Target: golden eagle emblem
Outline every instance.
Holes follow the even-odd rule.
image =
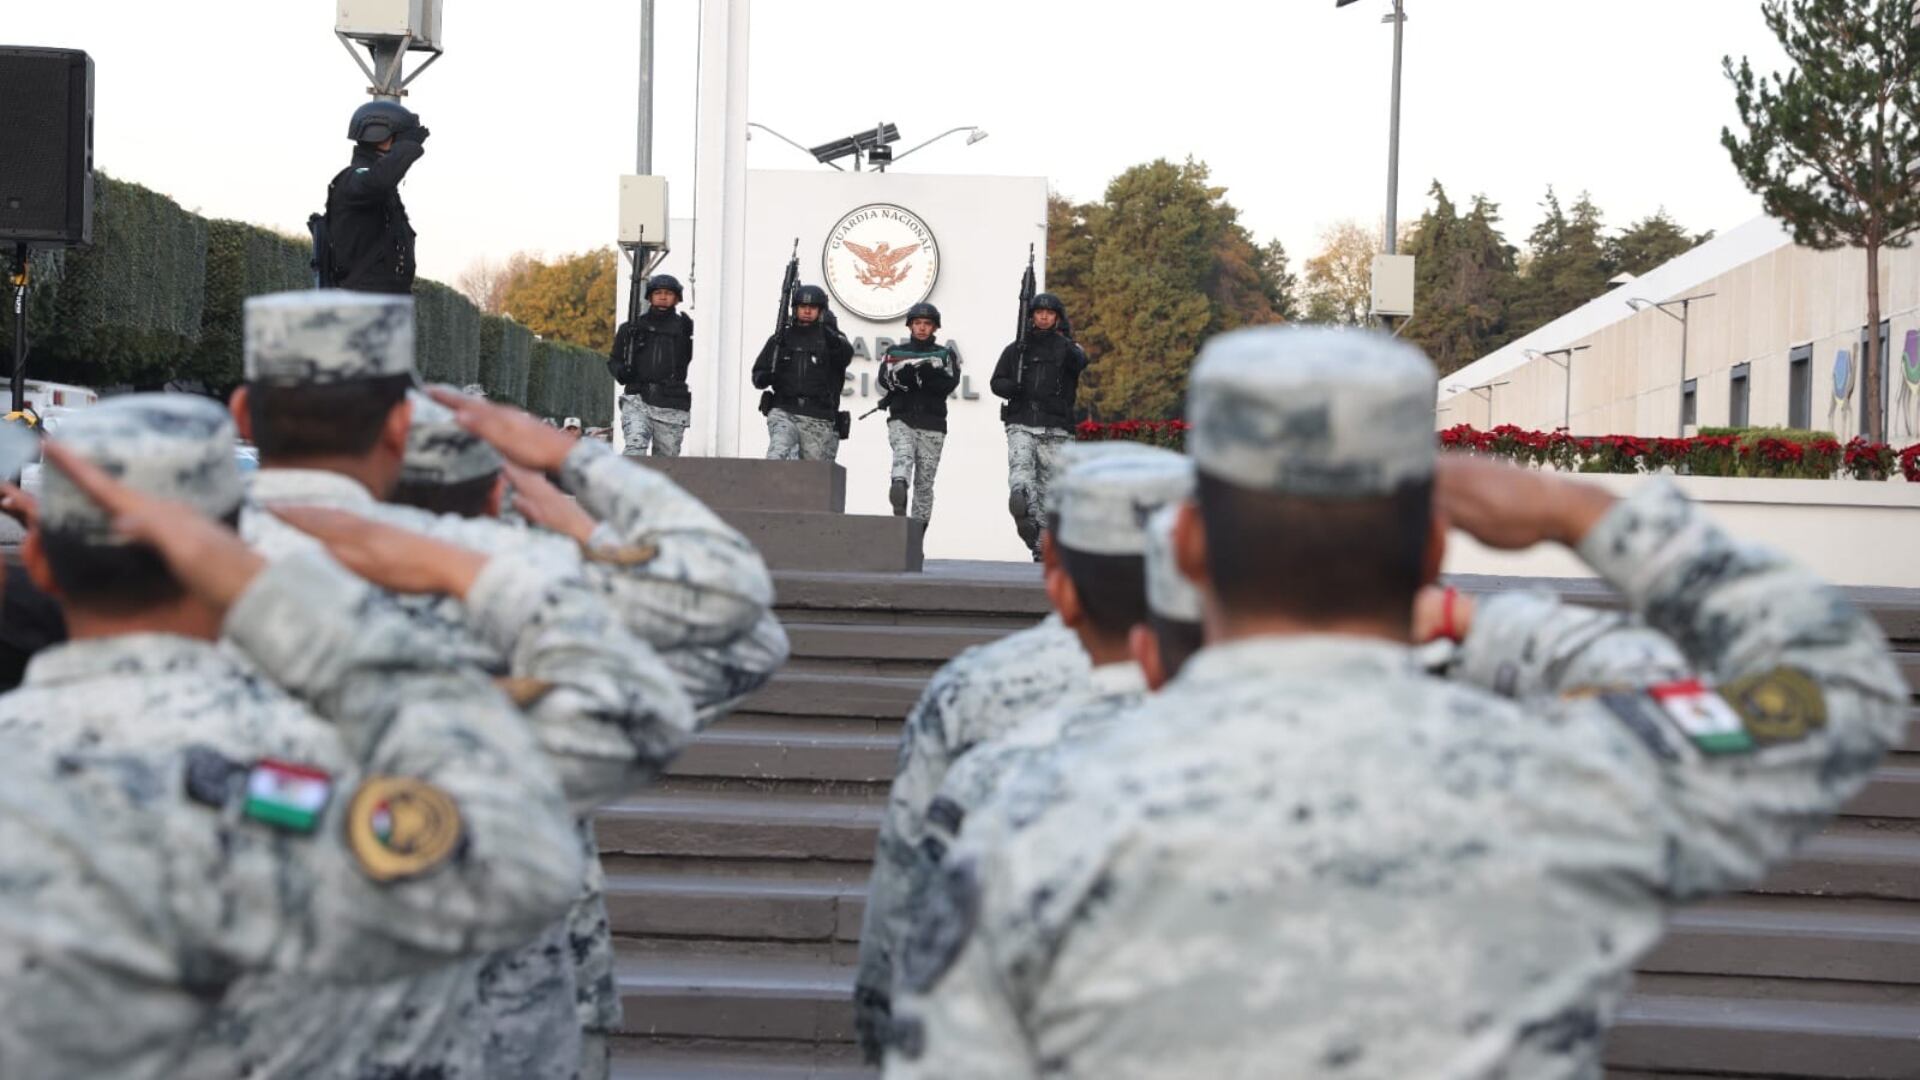
[[[918,242],[895,250],[884,240],[871,248],[846,240],[843,245],[858,257],[864,267],[855,274],[862,284],[879,289],[890,289],[907,279],[911,264],[902,263],[922,246]]]

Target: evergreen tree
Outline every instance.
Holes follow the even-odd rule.
[[[1492,351],[1506,340],[1507,308],[1516,287],[1515,252],[1498,230],[1498,205],[1477,195],[1469,212],[1461,214],[1437,180],[1431,188],[1434,205],[1415,223],[1404,251],[1416,257],[1416,316],[1408,325],[1405,336],[1425,349],[1444,375]]]
[[[1692,236],[1662,208],[1653,215],[1634,223],[1605,243],[1605,261],[1609,279],[1623,272],[1637,277],[1650,271],[1712,238],[1712,230]]]
[[[1762,13],[1793,65],[1785,75],[1755,76],[1748,59],[1723,61],[1747,138],[1723,128],[1722,141],[1743,181],[1761,197],[1766,211],[1789,227],[1797,244],[1821,250],[1857,245],[1866,251],[1867,326],[1876,328],[1881,320],[1879,273],[1881,248],[1907,246],[1920,218],[1920,179],[1908,169],[1920,159],[1920,33],[1913,25],[1913,0],[1765,0]],[[1879,334],[1869,332],[1860,373],[1865,436],[1872,441],[1884,438]]]
[[[1275,315],[1286,322],[1299,319],[1297,295],[1299,284],[1296,276],[1291,272],[1289,258],[1281,241],[1274,238],[1260,250],[1259,269],[1266,298]]]
[[[1201,343],[1212,334],[1236,327],[1280,320],[1271,297],[1274,284],[1263,256],[1220,187],[1210,186],[1206,165],[1190,160],[1178,166],[1163,159],[1129,169],[1112,180],[1101,202],[1077,207],[1056,198],[1050,205],[1048,286],[1067,304],[1077,337],[1095,363],[1083,379],[1083,403],[1095,417],[1163,418],[1178,415],[1188,372]]]
[[[1584,192],[1568,213],[1550,186],[1543,204],[1547,213],[1530,235],[1526,270],[1509,313],[1514,337],[1521,336],[1571,311],[1605,292],[1610,276],[1602,235],[1603,225],[1600,211]]]

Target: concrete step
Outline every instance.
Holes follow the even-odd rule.
[[[816,796],[783,791],[746,795],[725,791],[657,791],[602,808],[595,817],[604,853],[730,858],[815,859],[863,863],[870,860],[884,807],[884,793],[875,789],[874,796],[857,798],[841,794]],[[1754,891],[1769,894],[1920,901],[1920,832],[1872,827],[1871,823],[1841,820],[1809,840],[1796,857],[1769,875]]]
[[[753,1040],[700,1040],[620,1036],[614,1040],[613,1080],[877,1080],[879,1072],[862,1064],[857,1050],[852,1044]]]
[[[778,602],[783,622],[860,622],[878,625],[965,626],[1017,629],[1042,619],[1049,611],[1041,580],[1040,567],[1034,564],[934,560],[922,564],[920,574],[908,575],[861,572],[862,568],[846,567],[836,571],[774,568]]]
[[[853,950],[848,946],[769,946],[758,943],[616,939],[616,978],[626,1015],[623,1034],[712,1039],[764,1039],[846,1044],[854,1039],[850,998],[853,976]]]
[[[1646,976],[1624,1002],[1605,1055],[1610,1067],[1663,1072],[1710,1069],[1717,1073],[1818,1078],[1910,1076],[1920,1035],[1920,1000],[1839,984]],[[626,1010],[626,1034],[689,1039],[761,1039],[844,1044],[852,1040],[852,968],[846,947],[620,940],[616,973]]]
[[[1920,971],[1920,904],[1909,902],[1863,901],[1771,896],[1733,896],[1692,905],[1676,913],[1664,941],[1638,965],[1642,972],[1833,980],[1909,984]]]
[[[805,726],[758,727],[728,718],[697,737],[670,768],[671,776],[735,779],[830,781],[887,784],[892,780],[898,755],[899,730],[861,732],[816,732]]]
[[[701,865],[709,860],[684,860],[678,865],[664,860],[655,865],[642,864],[633,872],[609,873],[606,895],[614,933],[634,937],[665,937],[804,942],[858,942],[865,903],[866,867],[836,876],[820,874],[805,877],[777,871],[746,874]]]
[[[825,797],[787,793],[754,793],[750,799],[733,792],[660,792],[656,791],[601,808],[594,817],[602,852],[622,854],[765,859],[819,859],[862,863],[870,860],[884,807],[884,791],[871,798]]]
[[[715,510],[746,510],[839,513],[845,510],[846,471],[841,465],[825,462],[797,462],[718,458],[684,457],[675,459],[647,458],[646,465],[663,473]]]
[[[760,551],[769,567],[778,570],[851,570],[878,573],[918,572],[922,566],[924,524],[905,517],[731,508],[717,508],[720,515]]]
[[[840,675],[927,678],[965,649],[999,640],[1011,630],[1007,627],[887,625],[789,621],[785,625],[793,651],[784,670],[789,672]]]
[[[1913,1078],[1920,1058],[1920,1003],[1835,1002],[1706,994],[1697,997],[1640,991],[1626,998],[1608,1041],[1607,1063],[1614,1067],[1662,1071],[1709,1071],[1716,1076],[1753,1076],[1811,1078]]]
[[[830,674],[792,673],[782,672],[742,703],[740,711],[772,715],[818,717],[865,717],[897,720],[903,718],[916,702],[927,680],[917,677],[867,677],[849,678]]]

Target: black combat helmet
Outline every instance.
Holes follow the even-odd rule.
[[[1064,305],[1058,296],[1050,292],[1044,292],[1035,296],[1031,304],[1032,310],[1051,310],[1064,319],[1066,315]]]
[[[377,100],[366,103],[355,110],[350,123],[348,138],[360,143],[381,143],[400,133],[418,126],[420,121],[415,114],[396,102]]]
[[[664,289],[673,292],[676,303],[684,301],[684,293],[680,282],[674,276],[667,274],[657,274],[648,279],[645,285],[645,292],[649,298],[656,291]]]
[[[914,320],[922,318],[931,319],[936,330],[942,327],[941,315],[937,307],[930,303],[922,302],[911,307],[906,314],[905,321],[910,326]]]
[[[817,285],[802,285],[795,290],[793,301],[794,308],[811,305],[818,307],[824,311],[829,307],[826,291]]]

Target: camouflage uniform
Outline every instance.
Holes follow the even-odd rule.
[[[975,745],[1011,728],[1017,721],[1055,703],[1085,684],[1091,664],[1074,634],[1052,615],[1038,624],[995,642],[966,650],[936,673],[905,721],[897,767],[877,845],[862,928],[855,995],[856,1021],[863,1048],[877,1060],[889,1016],[895,952],[912,916],[909,893],[925,832],[927,809],[953,762]]]
[[[968,814],[987,800],[1002,778],[1025,761],[1059,752],[1067,744],[1100,731],[1139,704],[1149,693],[1145,675],[1138,663],[1126,660],[1093,666],[1081,691],[1016,723],[1012,728],[984,741],[953,763],[927,811],[922,853],[930,855],[951,848]],[[1147,523],[1155,513],[1186,497],[1193,487],[1193,469],[1185,457],[1167,450],[1143,447],[1132,453],[1085,457],[1070,466],[1054,489],[1054,510],[1058,523],[1053,542],[1061,550],[1102,557],[1144,559],[1148,544]],[[909,896],[923,895],[926,876],[938,859],[922,859],[915,867],[923,877],[909,884]],[[1134,597],[1108,596],[1111,601],[1145,602],[1144,584]]]
[[[819,460],[836,461],[840,440],[833,421],[793,414],[783,409],[776,408],[769,411],[766,418],[769,438],[767,460]]]
[[[0,1030],[0,1071],[10,1078],[317,1075],[267,1068],[239,1053],[234,1024],[263,1026],[267,1048],[279,1039],[356,1040],[363,1018],[329,1006],[354,996],[337,985],[428,976],[456,960],[521,940],[566,908],[582,868],[562,792],[513,705],[478,672],[457,668],[387,600],[316,551],[284,559],[261,572],[226,614],[223,629],[230,646],[161,632],[78,639],[35,656],[22,688],[0,700],[0,985],[9,1013]],[[210,402],[179,395],[120,397],[74,417],[62,440],[136,489],[184,502],[214,517],[232,512],[242,494],[224,413]],[[485,631],[548,669],[576,649],[547,619],[568,619],[520,569],[501,559],[487,565],[471,594]],[[48,531],[109,543],[106,515],[50,472],[41,518]],[[287,1013],[246,1016],[233,1008],[256,978],[301,986],[303,994]],[[616,702],[639,691],[608,665],[602,684]],[[290,779],[309,799],[276,800]],[[387,806],[422,808],[383,819]]]
[[[1020,424],[1007,424],[1006,429],[1008,453],[1008,473],[1011,504],[1016,508],[1024,507],[1036,539],[1032,547],[1037,558],[1039,552],[1037,538],[1045,529],[1048,490],[1059,470],[1061,450],[1071,440],[1071,433],[1064,429],[1038,427]]]
[[[690,411],[648,405],[639,394],[620,397],[620,412],[625,456],[646,457],[651,447],[652,456],[674,458],[681,456],[684,436],[691,419]]]
[[[899,420],[889,420],[887,424],[888,440],[892,455],[890,480],[899,483],[912,483],[912,498],[909,517],[924,524],[929,522],[933,503],[934,488],[945,439],[945,432],[919,429]]]
[[[600,525],[586,544],[494,519],[450,517],[379,502],[358,482],[333,472],[269,467],[254,475],[252,495],[259,504],[330,505],[559,573],[580,575],[627,631],[654,647],[677,685],[694,700],[701,725],[765,681],[786,657],[786,639],[770,612],[771,580],[759,555],[733,530],[663,475],[624,459],[596,440],[580,440],[562,465],[561,480]],[[609,977],[582,981],[574,969],[611,971],[611,938],[603,931],[577,943],[568,931],[574,920],[593,928],[605,923],[598,859],[589,861],[575,917],[549,927],[541,938],[478,971],[469,966],[465,996],[409,996],[384,1008],[381,1063],[420,1068],[486,1049],[492,1076],[570,1076],[579,1059],[582,1021],[607,1031],[619,1023],[619,1003]],[[340,349],[332,335],[353,313],[333,307],[336,297],[294,294],[254,319],[256,301],[249,302],[249,376],[305,378],[298,358]],[[408,603],[420,629],[500,675],[523,676],[512,660],[465,632],[459,603]],[[595,769],[569,790],[580,812],[638,786],[657,773]],[[311,540],[262,511],[243,517],[243,535],[270,557],[302,548]],[[411,370],[411,351],[397,348],[346,358],[364,371]],[[563,738],[541,740],[558,765],[589,748]],[[591,846],[591,829],[583,827],[578,844]]]
[[[1067,1076],[1596,1076],[1607,1023],[1637,959],[1656,943],[1671,905],[1755,880],[1860,786],[1904,722],[1905,691],[1875,627],[1834,592],[1782,558],[1732,541],[1668,485],[1655,483],[1615,507],[1580,544],[1581,557],[1721,690],[1669,685],[1513,701],[1479,688],[1518,663],[1511,685],[1562,691],[1563,634],[1590,634],[1590,623],[1550,604],[1475,621],[1457,683],[1425,677],[1404,645],[1355,636],[1248,637],[1208,646],[1175,682],[1069,766],[1019,770],[967,824],[902,955],[891,1076]],[[1400,427],[1433,402],[1433,371],[1416,352],[1356,334],[1256,331],[1216,338],[1195,368],[1189,399],[1197,466],[1228,483],[1273,492],[1388,491],[1432,468],[1431,423]],[[1505,652],[1527,638],[1548,647],[1532,658]]]

